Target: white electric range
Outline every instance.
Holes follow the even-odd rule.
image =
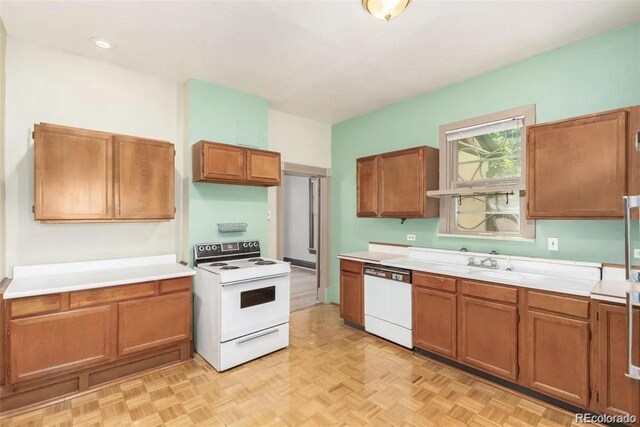
[[[261,257],[259,241],[233,242],[198,244],[194,246],[196,274],[194,292],[195,351],[208,361],[218,371],[223,371],[288,346],[289,339],[290,283],[290,264]]]

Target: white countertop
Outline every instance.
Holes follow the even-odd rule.
[[[617,280],[603,279],[596,285],[592,291],[591,296],[593,299],[617,303],[622,304],[626,304],[626,294],[628,290],[636,291],[640,292],[640,283],[634,283],[623,280]]]
[[[603,278],[594,288],[591,295],[593,299],[617,303],[622,304],[626,304],[626,294],[628,290],[636,291],[640,291],[640,283],[636,283],[625,280],[625,269],[623,268],[606,266],[603,270]]]
[[[113,286],[190,276],[195,275],[195,271],[188,267],[176,262],[176,255],[162,255],[156,256],[94,261],[26,266],[15,267],[13,278],[3,295],[4,299],[11,299]]]
[[[365,262],[377,264],[381,263],[382,261],[394,259],[401,258],[401,255],[396,254],[392,253],[381,252],[367,251],[358,252],[348,253],[338,255],[338,258],[343,259],[352,260],[361,262]]]
[[[430,261],[405,258],[406,259],[383,260],[380,264],[401,268],[432,273],[502,284],[582,296],[589,297],[592,289],[597,285],[597,280],[580,280],[564,277],[546,276],[541,274],[501,271],[440,263],[435,263]]]

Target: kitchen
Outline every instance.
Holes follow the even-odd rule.
[[[627,316],[636,294],[637,213],[631,196],[627,215],[622,196],[640,195],[637,140],[640,123],[640,6],[633,2],[451,2],[411,2],[401,15],[379,19],[376,2],[2,2],[2,103],[0,276],[3,280],[0,415],[2,425],[106,424],[297,425],[569,425],[585,416],[619,416],[632,425],[640,414],[639,314]],[[323,179],[318,210],[317,306],[289,313],[294,284],[283,249],[281,187],[284,176],[304,170]],[[491,13],[511,37],[490,36],[476,17]],[[627,281],[625,253],[632,270]],[[377,73],[362,75],[363,65]]]

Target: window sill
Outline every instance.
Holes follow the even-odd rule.
[[[535,243],[535,238],[514,237],[508,236],[485,236],[477,235],[455,234],[446,234],[438,233],[437,237],[444,238],[451,238],[470,239],[493,240],[506,241],[510,241],[526,243]]]

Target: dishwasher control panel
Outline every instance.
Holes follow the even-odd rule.
[[[381,266],[375,265],[365,265],[364,274],[367,275],[400,282],[411,283],[411,271],[409,270],[399,269],[392,267]]]

